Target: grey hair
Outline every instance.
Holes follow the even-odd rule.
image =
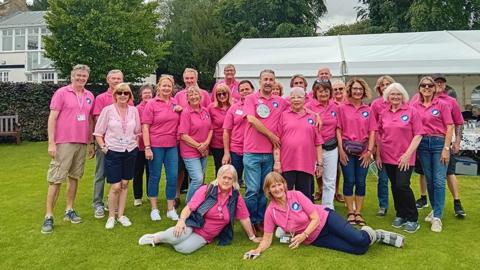
[[[110,70],[107,74],[107,78],[112,75],[115,74],[121,74],[123,78],[123,72],[121,70],[117,69],[112,69],[114,70]]]
[[[218,184],[218,180],[223,174],[227,172],[231,172],[233,177],[233,188],[237,190],[241,189],[238,183],[238,175],[236,170],[234,166],[230,164],[225,164],[220,167],[217,173],[217,178],[210,183],[211,184],[215,186],[219,185]]]
[[[290,96],[295,95],[293,94],[297,94],[303,97],[307,96],[306,95],[305,90],[303,88],[299,87],[294,87],[292,88],[291,88],[290,92]]]
[[[388,98],[390,94],[393,90],[397,90],[398,91],[402,94],[404,103],[408,103],[409,99],[409,97],[408,93],[403,86],[399,83],[395,83],[397,82],[390,84],[384,91],[383,95],[383,99],[388,102]]]
[[[74,66],[71,71],[71,77],[73,77],[76,72],[81,70],[86,71],[89,75],[90,71],[90,68],[86,65],[82,64],[78,64]]]

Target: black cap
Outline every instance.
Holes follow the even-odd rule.
[[[440,73],[435,73],[437,74],[433,74],[432,77],[434,81],[439,80],[443,80],[445,82],[447,81],[444,75]]]

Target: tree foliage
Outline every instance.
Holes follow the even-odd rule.
[[[370,19],[365,19],[356,22],[352,24],[343,24],[335,26],[331,28],[323,34],[326,36],[341,35],[367,34],[376,33],[382,33],[384,28],[376,26],[372,26]]]
[[[55,67],[61,72],[62,76],[67,77],[73,65],[80,63],[89,65],[91,70],[89,82],[104,82],[106,73],[112,69],[120,69],[124,72],[125,80],[134,82],[148,76],[156,69],[158,61],[164,57],[168,48],[169,42],[159,42],[160,29],[156,26],[160,16],[155,11],[158,4],[154,2],[145,3],[141,0],[85,0],[81,1],[73,0],[49,0],[50,7],[45,18],[52,35],[45,38],[45,44],[46,56],[54,61]]]
[[[34,11],[46,11],[48,8],[49,7],[48,0],[33,0],[31,4],[29,6],[27,3],[29,10]]]

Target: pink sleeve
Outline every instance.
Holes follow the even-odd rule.
[[[191,199],[187,204],[191,211],[195,211],[203,202],[205,199],[206,194],[208,186],[207,185],[203,185],[195,192]]]
[[[139,114],[139,112],[136,108],[132,106],[132,108],[135,108],[135,128],[134,132],[136,136],[138,136],[142,134],[141,126],[141,122]]]
[[[282,109],[282,111],[284,111],[289,108],[291,104],[284,99],[282,98],[280,98],[281,105],[283,106]]]
[[[305,196],[302,192],[298,191],[291,191],[289,192],[294,192],[299,204],[300,204],[304,212],[308,214],[309,215],[316,211],[315,203],[314,205],[311,200]]]
[[[338,129],[343,130],[342,123],[343,123],[342,118],[343,120],[343,110],[342,106],[338,106],[337,121],[337,127]]]
[[[443,122],[445,125],[449,125],[453,124],[452,114],[451,111],[448,106],[444,103],[440,106],[442,106],[442,118]]]
[[[103,137],[105,135],[108,123],[108,117],[109,111],[107,107],[105,107],[101,112],[99,117],[96,123],[95,128],[93,135],[96,136],[101,136]]]
[[[155,101],[153,101],[147,103],[143,111],[141,119],[142,120],[142,124],[147,124],[151,125],[153,122],[153,106],[155,103]]]
[[[424,135],[425,133],[422,122],[421,117],[417,114],[416,110],[412,108],[412,122],[413,134],[416,135]]]
[[[272,131],[281,139],[282,135],[283,137],[284,129],[284,123],[283,125],[284,119],[284,114],[282,113],[279,119],[276,129],[276,131]]]
[[[202,103],[205,108],[207,108],[210,104],[210,96],[208,92],[204,90],[202,90]]]
[[[375,118],[375,117],[369,117],[369,127],[368,131],[371,132],[371,131],[375,131],[379,128],[377,126],[377,122]]]
[[[245,219],[249,217],[249,213],[244,200],[242,196],[239,193],[238,202],[237,200],[236,217],[238,219]]]
[[[246,97],[245,100],[244,110],[245,112],[244,117],[248,116],[246,115],[256,116],[254,100],[253,95],[252,97],[253,93],[252,95]]]
[[[63,98],[60,97],[61,93],[57,90],[54,94],[51,100],[50,106],[50,110],[59,111],[61,111],[63,107]]]
[[[275,231],[275,227],[276,225],[273,218],[272,209],[271,207],[267,207],[267,209],[264,216],[264,232],[267,233],[272,233]]]
[[[94,103],[93,115],[96,116],[100,115],[101,113],[104,102],[103,103],[104,96],[105,95],[101,94],[97,96]]]
[[[322,137],[320,129],[318,127],[314,126],[313,129],[314,127],[315,135],[315,144],[316,146],[324,144],[324,138]]]
[[[231,130],[233,129],[233,111],[234,107],[231,107],[227,112],[224,120],[223,127],[221,128]]]
[[[461,112],[460,108],[457,103],[455,99],[452,98],[452,119],[455,125],[460,125],[464,124],[464,120],[462,115]]]
[[[190,130],[191,123],[191,119],[190,112],[183,110],[180,116],[180,123],[178,129],[178,134],[180,135],[185,134],[189,134]]]

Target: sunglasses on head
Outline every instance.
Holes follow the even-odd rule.
[[[432,88],[436,85],[433,84],[423,83],[419,85],[421,86],[419,87],[426,88]]]
[[[115,93],[117,94],[116,95],[122,96],[120,95],[129,96],[131,93],[128,91],[119,91]]]

